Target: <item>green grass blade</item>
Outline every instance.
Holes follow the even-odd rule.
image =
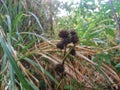
[[[34,61],[30,59],[26,57],[27,58],[23,58],[30,63],[35,66],[44,73],[52,80],[57,84],[58,84],[58,81],[54,79],[54,77],[48,72],[40,65],[34,62],[32,62]]]
[[[31,90],[30,87],[30,86],[25,79],[25,78],[21,72],[18,66],[17,65],[16,61],[15,60],[12,55],[12,51],[11,53],[8,47],[6,42],[4,41],[2,36],[0,34],[0,43],[3,49],[7,56],[10,63],[14,69],[16,74],[21,82],[23,86],[25,89],[26,90]]]
[[[38,18],[34,13],[30,12],[28,12],[29,14],[33,16],[36,20],[39,26],[43,33],[44,33],[44,30]]]
[[[6,15],[7,20],[7,24],[9,32],[11,33],[11,19],[9,15]]]
[[[9,90],[15,90],[15,81],[14,70],[10,63],[9,64],[9,69],[11,84],[10,82]]]
[[[13,30],[15,30],[15,29],[23,17],[25,15],[21,12],[19,12],[18,16],[17,14],[13,22]]]
[[[38,87],[35,86],[35,85],[28,81],[28,82],[34,90],[39,90]]]

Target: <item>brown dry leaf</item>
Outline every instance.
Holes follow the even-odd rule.
[[[67,58],[67,62],[66,60],[64,67],[65,65],[65,73],[67,74],[66,79],[66,80],[70,81],[70,77],[73,78],[79,82],[85,82],[86,87],[92,88],[92,82],[96,82],[102,84],[106,83],[105,80],[106,80],[104,76],[99,72],[96,69],[96,68],[98,65],[97,63],[92,61],[88,56],[89,54],[91,57],[95,57],[98,52],[95,48],[95,50],[90,47],[84,47],[77,45],[75,49],[76,49],[76,56],[73,57],[73,59],[69,60],[69,58]],[[51,65],[52,66],[62,62],[63,58],[64,60],[63,51],[60,50],[56,48],[56,43],[60,40],[52,40],[54,41],[44,42],[37,45],[38,46],[32,47],[29,51],[31,52],[27,52],[26,55],[31,53],[37,55],[35,56],[40,55],[42,57],[43,57],[50,61],[49,62]],[[110,83],[111,81],[111,84],[115,83],[116,84],[120,83],[120,77],[118,75],[111,67],[104,63],[101,67],[101,69],[104,73],[104,74],[108,79]],[[72,44],[69,44],[67,48],[67,50],[68,52],[69,48],[73,46]],[[39,58],[38,62],[42,61],[43,62],[42,58]],[[63,82],[64,84],[66,83],[64,82]]]

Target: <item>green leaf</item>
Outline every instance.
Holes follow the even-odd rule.
[[[37,87],[29,81],[27,81],[34,90],[39,90],[39,88]]]
[[[10,48],[9,50],[8,45],[5,41],[1,35],[0,36],[0,43],[3,49],[6,54],[11,65],[14,69],[15,72],[17,76],[21,82],[23,86],[26,90],[31,90],[30,86],[25,79],[25,78],[17,65],[16,61],[15,60],[12,55],[12,52],[10,52]],[[1,32],[0,34],[2,34]]]
[[[115,65],[116,68],[120,68],[120,63],[119,63]]]
[[[18,16],[17,14],[13,22],[13,30],[15,30],[15,29],[24,15],[22,12],[19,12]]]
[[[43,33],[44,33],[44,30],[38,18],[34,13],[30,12],[27,12],[30,14],[35,18],[37,22]]]
[[[7,20],[6,24],[7,22],[8,29],[11,34],[11,19],[9,15],[6,15]]]
[[[9,69],[11,84],[10,82],[9,90],[15,90],[15,81],[14,70],[10,63],[9,64]]]
[[[109,55],[106,55],[103,57],[106,63],[111,64],[110,57]]]
[[[54,77],[47,71],[39,64],[36,63],[32,60],[26,57],[25,59],[24,57],[24,59],[36,67],[44,73],[52,80],[57,84],[58,84],[58,81],[54,79]]]

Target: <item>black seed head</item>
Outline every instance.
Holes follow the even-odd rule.
[[[74,44],[78,42],[79,41],[79,37],[77,35],[73,35],[71,38],[71,42]]]
[[[68,38],[69,36],[69,32],[65,30],[61,30],[59,33],[59,37],[62,38]]]
[[[63,64],[57,64],[55,68],[55,71],[59,73],[63,73],[65,69]]]
[[[63,42],[66,47],[70,42],[71,44],[71,39],[69,37],[67,38],[62,39],[62,44]]]
[[[77,35],[77,34],[75,30],[71,30],[70,33],[72,35]]]
[[[75,49],[72,49],[70,52],[71,55],[75,56],[76,54]]]
[[[56,47],[60,49],[64,49],[64,43],[62,42],[58,42],[56,45]]]

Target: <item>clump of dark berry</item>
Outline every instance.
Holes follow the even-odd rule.
[[[63,73],[65,69],[63,64],[57,64],[55,68],[55,71],[58,73]]]
[[[56,45],[56,47],[60,49],[64,49],[64,44],[61,40],[61,42],[58,42]]]
[[[71,44],[71,39],[69,37],[67,38],[62,39],[62,44],[63,42],[66,47],[70,42]]]
[[[72,49],[70,52],[71,55],[75,56],[76,54],[75,49]]]
[[[77,35],[73,35],[72,37],[71,35],[71,42],[74,44],[78,42],[79,41],[79,37]]]
[[[71,30],[70,33],[72,35],[76,35],[78,34],[74,31],[76,30]]]
[[[59,33],[59,37],[62,38],[68,38],[69,36],[69,32],[66,30],[61,30]]]

